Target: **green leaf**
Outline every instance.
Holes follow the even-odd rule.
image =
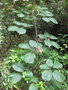
[[[46,64],[51,67],[53,66],[53,61],[49,59],[46,61]]]
[[[49,70],[45,70],[47,71],[43,71],[42,74],[42,79],[46,81],[50,81],[52,77],[52,72]]]
[[[14,21],[13,23],[20,26],[29,27],[33,26],[33,25],[25,23],[20,22],[18,21]]]
[[[18,21],[14,21],[13,23],[20,26],[22,25],[22,23]]]
[[[50,82],[52,86],[59,89],[60,90],[61,89],[63,85],[59,82],[58,82],[53,78]]]
[[[32,40],[30,40],[29,43],[31,47],[37,47],[38,46],[36,41]]]
[[[24,17],[24,14],[22,13],[16,15],[21,18]]]
[[[15,83],[19,82],[22,78],[21,74],[17,73],[12,73],[10,76],[10,80],[14,83]]]
[[[53,16],[53,14],[49,11],[45,11],[45,16]]]
[[[36,55],[32,53],[28,53],[24,56],[24,60],[27,64],[28,62],[29,64],[34,63],[35,56]]]
[[[25,34],[26,33],[26,29],[22,28],[17,29],[19,30],[15,30],[20,34]]]
[[[44,64],[41,64],[40,67],[42,69],[49,69],[48,65]]]
[[[31,71],[27,71],[24,73],[24,77],[31,77],[29,78],[33,77],[33,73]]]
[[[12,65],[12,66],[14,70],[19,72],[23,72],[24,70],[23,64],[19,63],[16,63]]]
[[[60,48],[60,45],[57,43],[53,41],[51,41],[51,45],[58,49]]]
[[[30,48],[29,44],[25,43],[21,43],[20,42],[19,47],[25,49],[30,49]]]
[[[38,35],[40,39],[45,39],[44,35],[42,34],[40,34]]]
[[[62,68],[62,64],[60,62],[56,61],[54,61],[53,69],[54,68]]]
[[[49,40],[44,40],[45,45],[49,47],[53,46],[52,45],[51,41]]]
[[[46,32],[45,34],[44,32],[44,36],[46,40],[48,36],[49,38],[50,36],[50,34]]]
[[[15,31],[19,33],[20,34],[25,34],[26,33],[26,29],[17,27],[18,26],[9,26],[8,29],[8,31]]]
[[[25,23],[23,23],[21,24],[25,27],[29,27],[33,26],[33,25]]]
[[[32,78],[31,76],[31,81],[35,83],[39,82],[38,81],[38,78],[34,76]]]
[[[47,22],[47,23],[51,21],[49,20],[51,19],[44,17],[41,19]]]
[[[38,90],[39,87],[35,84],[31,84],[29,87],[29,90]]]
[[[53,75],[54,79],[58,81],[59,82],[63,82],[65,80],[65,76],[61,73],[58,71],[56,69],[53,73]]]
[[[57,19],[51,18],[49,18],[49,20],[56,24],[57,24],[59,23],[55,20]]]
[[[20,29],[16,26],[9,26],[8,29],[8,31],[15,31]]]
[[[52,35],[50,35],[49,38],[52,39],[56,39],[58,38]]]

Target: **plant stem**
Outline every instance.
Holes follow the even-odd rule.
[[[36,22],[36,20],[34,20],[35,31],[36,33],[36,39],[38,36],[38,32]]]

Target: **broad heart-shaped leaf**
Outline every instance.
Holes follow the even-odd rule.
[[[40,67],[42,69],[49,69],[48,65],[44,64],[41,64]]]
[[[50,22],[50,19],[46,17],[44,17],[41,19],[47,22],[47,23]]]
[[[19,30],[15,30],[20,34],[25,34],[26,33],[26,29],[22,28],[17,29]]]
[[[10,78],[11,82],[15,83],[19,82],[22,78],[21,74],[17,73],[12,73],[10,76]]]
[[[44,35],[42,34],[40,34],[38,35],[40,39],[45,39]]]
[[[28,53],[24,56],[24,60],[27,64],[28,62],[29,64],[34,63],[35,56],[36,55],[32,53]]]
[[[56,61],[54,61],[53,69],[54,68],[62,68],[62,64],[60,62]]]
[[[46,64],[51,67],[53,66],[53,61],[49,59],[46,61]]]
[[[32,40],[30,40],[29,43],[31,47],[37,47],[38,46],[36,41]]]
[[[56,24],[57,24],[59,23],[55,20],[57,19],[51,18],[49,18],[49,20]]]
[[[24,70],[23,64],[19,63],[16,63],[12,65],[12,66],[14,70],[19,72],[23,72]]]
[[[9,26],[8,29],[8,31],[15,31],[19,29],[17,26]]]
[[[51,70],[46,70],[42,72],[42,79],[46,81],[50,81],[52,77],[52,73]]]
[[[65,80],[65,76],[61,73],[58,71],[56,69],[53,73],[53,75],[54,79],[58,81],[59,82],[63,82]]]
[[[49,47],[53,46],[52,45],[51,41],[49,40],[44,40],[45,45]]]
[[[51,45],[58,49],[60,48],[60,45],[57,43],[53,41],[51,41]]]
[[[24,14],[22,13],[16,15],[21,18],[24,17]]]
[[[29,87],[29,90],[38,90],[39,87],[35,84],[32,83]]]
[[[30,49],[30,48],[29,44],[25,43],[21,43],[20,42],[19,47],[25,49]]]

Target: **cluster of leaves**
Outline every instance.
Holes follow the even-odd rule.
[[[47,44],[44,42],[50,41],[52,41],[47,38],[55,39],[56,39],[58,38],[54,36],[49,34],[49,35],[50,36],[46,37],[47,36],[45,35],[49,33],[45,33],[45,34],[40,35],[39,33],[39,37],[41,38],[41,42],[37,42],[33,40],[29,40],[29,42],[27,43],[20,43],[19,45],[20,49],[21,47],[22,49],[11,50],[11,56],[5,59],[5,62],[9,68],[10,70],[11,68],[12,74],[11,72],[9,76],[8,76],[10,84],[11,83],[9,86],[9,83],[7,87],[8,87],[9,89],[10,85],[12,86],[10,87],[19,88],[16,86],[19,81],[20,84],[21,80],[22,80],[27,83],[28,86],[29,84],[29,90],[33,90],[32,89],[36,90],[40,89],[41,90],[47,90],[45,89],[53,90],[55,85],[55,89],[59,89],[64,88],[64,85],[61,85],[64,84],[64,80],[66,79],[64,75],[63,74],[63,66],[59,61],[59,56],[60,57],[56,52],[54,57],[54,54],[51,48],[49,47],[53,46],[52,43]],[[56,43],[56,47],[57,46],[59,45],[53,40],[52,42]],[[45,36],[43,39],[45,40],[43,42],[42,38],[43,36]],[[49,89],[48,87],[48,83],[51,87]],[[57,54],[58,57],[56,58],[55,58]],[[53,85],[50,84],[53,83]],[[56,85],[57,83],[58,85],[58,86]],[[59,46],[58,48],[60,48]],[[46,51],[47,49],[47,53]],[[62,84],[60,84],[61,82]],[[46,40],[48,41],[45,41]],[[49,46],[50,45],[52,46]],[[55,53],[55,50],[54,51]]]
[[[26,33],[26,29],[29,28],[33,27],[32,26],[36,28],[35,23],[36,25],[36,23],[41,21],[42,23],[42,20],[48,23],[48,22],[52,22],[56,24],[58,24],[58,23],[54,17],[53,18],[54,15],[47,9],[49,8],[39,6],[35,4],[32,5],[31,3],[27,3],[29,4],[24,6],[26,7],[22,6],[24,8],[18,9],[20,8],[16,9],[12,8],[12,12],[15,17],[14,16],[11,22],[11,24],[8,28],[8,31],[15,31],[19,33],[20,34],[25,34]],[[38,25],[37,26],[38,28]]]
[[[59,56],[57,51],[55,51],[55,49],[59,49],[61,48],[57,41],[58,38],[54,36],[49,34],[50,33],[39,34],[38,36],[37,30],[38,26],[38,22],[40,22],[45,21],[46,23],[53,22],[54,24],[58,24],[58,23],[54,17],[54,15],[48,10],[49,9],[43,6],[39,5],[38,5],[34,2],[37,2],[34,0],[33,3],[28,0],[23,0],[21,3],[21,0],[13,0],[12,5],[9,3],[12,1],[7,1],[7,3],[4,3],[5,7],[4,9],[4,13],[8,12],[7,13],[3,18],[4,21],[5,19],[5,25],[7,30],[13,32],[17,32],[19,35],[27,33],[26,32],[28,28],[34,27],[36,32],[36,41],[32,39],[25,43],[21,43],[18,45],[19,49],[14,50],[14,49],[10,51],[11,53],[11,55],[6,58],[4,62],[7,66],[10,71],[10,74],[5,76],[5,81],[4,83],[5,89],[9,90],[10,89],[15,89],[19,90],[19,88],[22,88],[27,85],[27,89],[32,90],[54,90],[63,89],[67,89],[66,83],[64,82],[66,78],[65,77],[62,63],[60,62],[61,56]],[[24,85],[21,85],[21,81],[22,83]],[[21,5],[21,6],[18,5],[22,4]],[[40,1],[42,3],[40,0],[37,1]],[[8,6],[9,4],[9,8]],[[15,9],[14,7],[15,5]],[[20,7],[17,7],[18,6]]]

